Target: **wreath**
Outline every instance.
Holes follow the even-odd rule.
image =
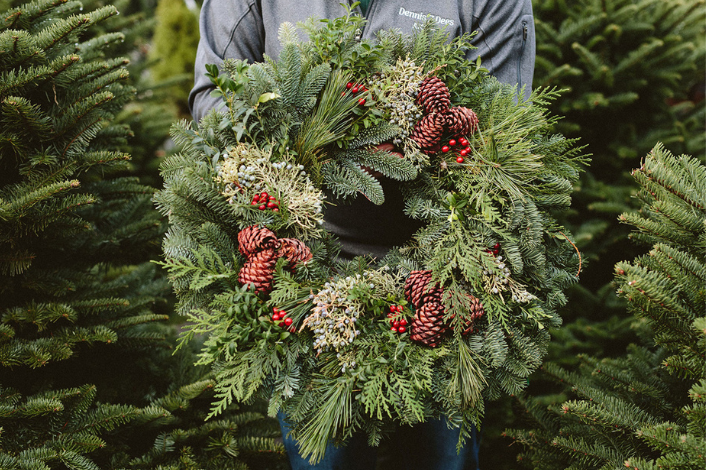
[[[179,300],[178,309],[189,318],[181,345],[196,337],[204,339],[198,363],[211,366],[216,381],[212,416],[233,403],[266,396],[271,416],[284,410],[303,454],[319,461],[328,442],[340,443],[361,430],[375,446],[393,425],[412,425],[443,414],[461,430],[461,444],[483,415],[485,401],[523,390],[529,374],[540,365],[549,339],[547,328],[561,324],[556,310],[566,302],[562,289],[577,280],[581,260],[566,230],[553,217],[570,206],[570,194],[584,161],[574,142],[552,132],[553,121],[545,107],[558,93],[552,89],[535,90],[527,101],[519,98],[516,88],[501,84],[465,55],[472,48],[469,34],[452,40],[430,20],[409,36],[393,31],[380,32],[374,43],[355,38],[364,20],[352,15],[332,20],[300,23],[309,38],[302,42],[294,25],[284,24],[279,32],[282,49],[279,59],[250,64],[230,59],[207,73],[226,105],[195,123],[182,122],[174,127],[173,138],[181,150],[164,161],[161,170],[165,183],[155,200],[171,224],[163,245],[166,267]],[[339,243],[323,224],[328,207],[362,196],[379,205],[386,198],[377,174],[397,181],[404,193],[406,215],[422,225],[407,242],[380,258],[339,259]]]

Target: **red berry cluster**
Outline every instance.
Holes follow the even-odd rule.
[[[263,192],[259,194],[255,194],[250,205],[257,206],[259,210],[265,210],[269,209],[275,212],[279,212],[279,202],[274,196],[270,196],[268,193],[263,191]]]
[[[391,327],[391,331],[401,334],[406,332],[408,323],[405,318],[399,318],[399,314],[403,312],[403,306],[399,305],[390,305],[390,311],[387,315]]]
[[[497,256],[499,254],[500,248],[501,247],[500,243],[496,243],[492,248],[493,249],[487,249],[486,252],[492,254],[493,256]]]
[[[356,94],[360,92],[364,92],[368,90],[367,89],[364,85],[360,84],[356,84],[352,82],[347,82],[346,87],[352,94]],[[366,103],[366,99],[361,97],[358,101],[358,104],[362,106]],[[344,91],[341,96],[344,96],[346,92]]]
[[[273,313],[272,318],[273,322],[277,323],[279,327],[286,328],[291,332],[295,332],[296,328],[293,324],[293,319],[287,316],[287,312],[283,310],[273,307]]]
[[[444,153],[450,152],[455,145],[460,145],[461,149],[456,159],[457,163],[464,163],[464,157],[468,155],[471,151],[468,140],[462,137],[457,140],[451,139],[448,144],[441,147],[441,151]]]

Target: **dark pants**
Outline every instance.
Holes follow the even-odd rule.
[[[478,470],[478,455],[480,444],[480,436],[474,426],[471,436],[460,453],[455,452],[460,429],[447,427],[445,419],[436,419],[412,427],[406,426],[400,427],[394,435],[392,445],[395,451],[391,453],[395,464],[385,465],[386,469],[423,470]],[[336,447],[331,444],[327,447],[324,458],[316,465],[312,465],[299,454],[296,442],[288,436],[289,428],[284,419],[284,415],[280,412],[278,416],[285,446],[288,454],[292,470],[376,470],[377,448],[368,446],[365,435],[359,433],[349,440],[345,446]]]

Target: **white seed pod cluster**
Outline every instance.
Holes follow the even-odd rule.
[[[332,351],[338,351],[352,343],[356,337],[361,334],[357,324],[364,311],[364,306],[360,301],[348,299],[351,289],[366,281],[361,275],[351,276],[326,283],[323,289],[313,296],[314,307],[311,314],[305,318],[302,324],[302,329],[307,328],[314,333],[314,348],[317,353]]]
[[[271,155],[263,152],[259,148],[246,144],[240,144],[230,150],[218,169],[218,175],[215,179],[218,183],[225,184],[222,193],[232,204],[244,195],[244,200],[264,191],[276,197],[283,211],[287,226],[293,230],[295,237],[304,240],[308,238],[318,238],[322,234],[324,194],[314,186],[303,166],[296,163],[293,157],[284,154],[279,161],[271,161]]]
[[[400,58],[395,65],[372,77],[370,85],[375,95],[381,96],[382,108],[390,124],[396,125],[402,129],[401,135],[392,140],[394,144],[403,148],[406,157],[410,158],[416,155],[423,160],[425,156],[419,150],[419,146],[416,142],[409,138],[416,124],[423,116],[422,110],[416,103],[419,85],[424,78],[423,67],[416,65],[414,61],[408,58],[404,59]]]
[[[511,271],[504,261],[502,256],[498,256],[493,259],[497,269],[492,271],[486,270],[483,271],[484,290],[489,294],[494,294],[502,296],[502,292],[510,291],[512,300],[518,303],[528,303],[538,298],[527,291],[526,287],[511,278]]]

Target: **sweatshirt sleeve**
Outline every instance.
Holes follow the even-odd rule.
[[[473,59],[480,55],[483,66],[501,82],[513,85],[517,84],[519,91],[524,87],[524,96],[526,100],[531,93],[536,51],[533,13],[531,0],[488,0],[475,2],[476,6],[473,12],[472,24],[471,28],[478,31],[473,42],[477,49],[470,52],[469,57]]]
[[[263,60],[264,40],[264,30],[259,6],[255,0],[205,0],[200,15],[200,38],[195,63],[195,84],[189,96],[189,106],[193,117],[197,122],[212,109],[222,105],[222,99],[209,96],[214,87],[205,74],[206,64],[216,64],[220,68],[224,58],[246,59],[252,62]]]

